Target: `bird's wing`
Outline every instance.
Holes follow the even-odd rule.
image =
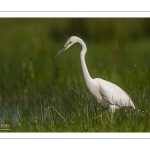
[[[119,87],[116,85],[112,83],[102,79],[99,79],[100,89],[100,93],[104,99],[106,101],[111,104],[114,104],[120,107],[123,106],[131,106],[135,108],[135,107],[131,99],[128,94]]]

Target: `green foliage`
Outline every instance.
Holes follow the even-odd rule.
[[[40,19],[12,19],[0,19],[0,105],[0,131],[21,132],[107,132],[149,132],[150,122],[150,62],[149,55],[150,46],[149,42],[150,36],[150,32],[149,27],[150,23],[150,19],[130,19],[110,18],[105,19],[99,18],[62,18]],[[93,78],[98,77],[108,80],[122,87],[131,97],[138,111],[134,111],[129,109],[119,109],[113,116],[103,109],[93,100],[91,95],[88,91],[85,84],[80,65],[80,61],[79,57],[80,47],[75,45],[55,59],[55,56],[70,35],[76,35],[82,38],[87,45],[88,51],[86,55],[86,62],[90,73]],[[8,125],[10,130],[2,130],[4,125]]]

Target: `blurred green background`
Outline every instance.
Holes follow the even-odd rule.
[[[27,84],[42,84],[45,88],[45,84],[50,84],[61,79],[68,79],[77,72],[81,75],[79,56],[79,47],[75,46],[72,48],[71,52],[66,52],[65,56],[61,56],[56,59],[54,58],[57,52],[59,51],[66,41],[71,35],[75,35],[81,37],[87,45],[88,51],[86,60],[91,75],[95,70],[100,77],[102,71],[108,70],[115,67],[127,69],[133,69],[135,64],[139,68],[149,67],[150,63],[149,54],[150,26],[150,18],[128,18],[130,19],[122,18],[50,18],[36,19],[32,18],[28,19],[22,18],[7,18],[5,19],[1,18],[0,21],[0,72],[1,75],[0,80],[0,95],[3,95],[17,88],[20,89],[21,86],[27,86]],[[113,62],[114,66],[111,66]],[[73,67],[75,63],[77,65]],[[65,72],[65,75],[61,74]]]
[[[145,110],[145,104],[149,103],[149,99],[150,69],[150,18],[0,18],[0,94],[1,116],[1,122],[12,122],[12,118],[16,108],[20,107],[20,113],[16,115],[24,116],[34,105],[37,98],[40,107],[34,110],[40,110],[42,113],[49,103],[59,110],[56,114],[58,115],[64,108],[62,102],[63,96],[62,91],[69,92],[68,86],[71,88],[77,85],[79,91],[83,91],[83,94],[87,94],[86,86],[83,77],[80,65],[80,61],[79,57],[80,47],[75,45],[55,59],[55,56],[70,36],[74,35],[78,36],[84,40],[87,46],[86,62],[90,73],[93,78],[100,77],[115,83],[122,87],[132,98],[137,107]],[[142,101],[138,101],[139,97],[147,100],[144,105],[140,105]],[[16,131],[14,124],[11,130]],[[54,106],[56,101],[59,101],[58,105]],[[36,131],[43,131],[41,128]],[[147,93],[142,95],[143,91]],[[27,131],[27,127],[23,130]],[[22,127],[19,131],[23,131]],[[12,107],[11,111],[7,112]]]

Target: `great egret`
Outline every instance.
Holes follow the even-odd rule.
[[[85,81],[88,88],[91,93],[96,101],[97,102],[103,107],[108,109],[109,112],[115,112],[115,109],[118,109],[122,107],[131,107],[135,109],[134,103],[132,101],[128,94],[121,89],[121,88],[114,84],[108,81],[104,80],[100,78],[94,78],[96,79],[91,78],[91,77],[88,71],[85,61],[85,55],[87,50],[86,45],[82,39],[76,36],[71,36],[67,41],[64,46],[58,53],[55,57],[56,57],[61,53],[63,52],[71,46],[76,43],[78,43],[80,44],[82,49],[80,53],[80,55],[81,65]]]

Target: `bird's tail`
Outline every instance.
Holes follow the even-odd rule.
[[[142,111],[144,110],[137,109],[132,101],[129,102],[131,102],[130,105],[134,110],[136,114],[137,113],[144,114],[148,112],[146,111]]]
[[[137,109],[136,108],[134,104],[130,98],[129,103],[129,107],[130,105],[133,109]]]

